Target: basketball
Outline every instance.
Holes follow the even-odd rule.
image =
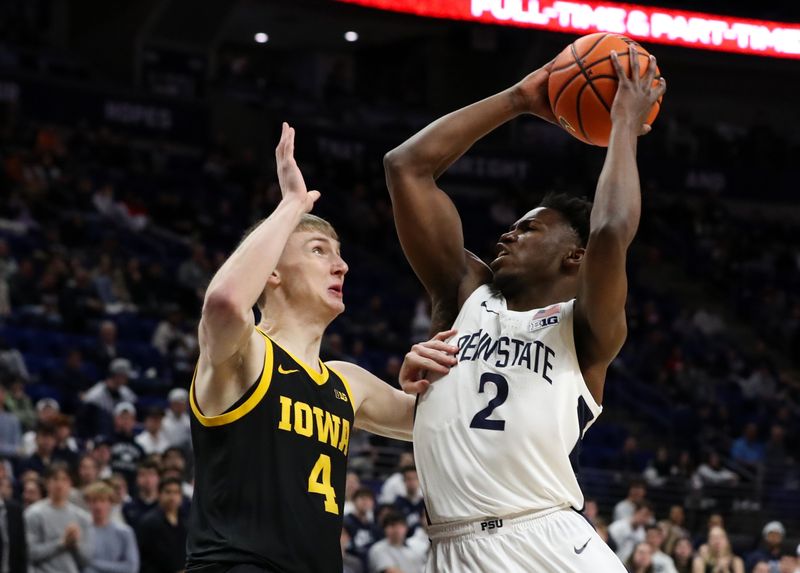
[[[618,80],[610,55],[612,50],[617,52],[620,62],[626,74],[630,74],[629,45],[634,44],[639,59],[640,77],[646,73],[650,53],[636,42],[622,35],[606,33],[596,33],[581,37],[563,50],[554,61],[548,81],[548,91],[551,108],[561,126],[569,133],[585,143],[604,147],[608,145],[611,129],[610,110],[617,90]],[[662,97],[654,105],[645,123],[652,124],[659,112]],[[656,79],[661,76],[657,67]]]

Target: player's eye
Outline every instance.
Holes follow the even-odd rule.
[[[323,249],[322,248],[317,246],[312,248],[312,253],[317,254],[321,254],[323,253]]]

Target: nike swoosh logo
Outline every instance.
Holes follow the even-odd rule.
[[[279,365],[278,370],[279,374],[283,374],[284,375],[298,372],[298,370],[296,369],[286,370],[281,366],[283,365]]]
[[[591,536],[580,548],[574,547],[574,552],[577,554],[581,554],[585,549],[588,544],[591,540]]]

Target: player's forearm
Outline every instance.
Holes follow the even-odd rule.
[[[632,242],[639,224],[641,209],[641,196],[638,169],[636,160],[637,134],[633,126],[620,122],[613,126],[605,162],[599,179],[591,215],[590,226],[592,233],[602,232],[611,236],[623,243],[626,247]]]
[[[271,215],[258,226],[239,246],[215,274],[208,287],[204,303],[204,314],[216,308],[248,313],[262,293],[268,278],[275,268],[289,237],[299,222],[305,210],[302,202],[294,200],[283,200]]]
[[[522,97],[515,86],[490,97],[453,112],[433,122],[386,155],[385,164],[388,173],[399,171],[436,179],[453,163],[481,138],[501,125],[523,113],[524,109]]]

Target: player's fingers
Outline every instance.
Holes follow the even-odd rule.
[[[406,355],[406,365],[413,371],[413,369],[434,371],[443,374],[449,372],[450,367],[445,359],[438,360],[415,353],[412,352]],[[447,357],[448,361],[452,359]]]
[[[308,191],[307,195],[311,205],[312,205],[319,199],[321,195],[319,191],[313,190],[309,191]]]
[[[435,350],[422,346],[415,345],[415,349],[407,355],[407,359],[411,359],[412,355],[422,359],[432,361],[448,369],[457,363],[456,358],[449,354],[441,351]]]
[[[610,54],[612,64],[617,74],[618,80],[621,82],[627,79],[626,75],[619,60],[618,54],[613,49]]]
[[[408,381],[400,384],[404,392],[410,394],[421,394],[425,392],[430,385],[429,381],[425,379],[421,379],[423,380],[413,381],[414,382]]]
[[[458,347],[444,342],[439,340],[431,340],[420,344],[425,347],[443,352],[450,354],[454,354],[458,352]]]
[[[648,124],[643,124],[639,131],[639,135],[641,136],[646,135],[652,130],[652,127]]]
[[[416,353],[426,357],[432,359],[448,364],[454,364],[456,361],[453,355],[459,350],[457,348],[451,350],[452,347],[440,341],[427,341],[429,342],[417,344],[412,347],[412,353]]]
[[[657,65],[655,56],[650,55],[648,59],[646,72],[643,85],[648,88],[652,86],[656,75]]]
[[[667,84],[666,80],[663,76],[658,79],[658,85],[655,90],[655,100],[661,97],[665,94],[667,88]]]
[[[631,44],[629,47],[629,58],[631,74],[630,77],[634,80],[640,80],[640,68],[638,54],[635,45]]]
[[[456,334],[457,330],[455,329],[449,329],[451,330],[442,331],[436,334],[433,338],[435,340],[445,340]]]

